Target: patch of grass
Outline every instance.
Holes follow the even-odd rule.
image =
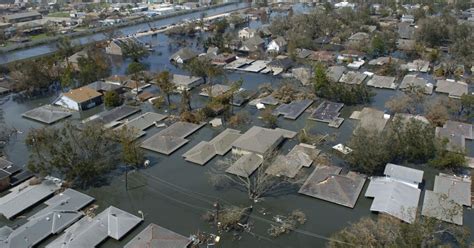
[[[48,37],[46,33],[44,33],[40,34],[31,36],[30,37],[31,40],[35,40],[42,39]]]
[[[48,17],[52,17],[63,18],[71,16],[69,14],[69,12],[53,12],[51,13],[50,13],[46,16]]]

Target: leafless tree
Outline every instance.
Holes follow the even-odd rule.
[[[269,155],[265,156],[261,165],[254,171],[253,168],[245,167],[236,172],[239,176],[225,172],[229,167],[236,162],[239,157],[235,155],[229,158],[225,158],[217,162],[215,167],[211,168],[208,174],[210,182],[217,187],[224,187],[235,186],[246,191],[250,200],[257,201],[264,196],[288,193],[300,185],[302,185],[305,179],[303,171],[299,171],[297,175],[293,178],[289,178],[285,176],[276,176],[266,173],[267,169],[271,166],[277,157],[278,152],[275,151]],[[280,175],[288,174],[284,171],[280,171]]]

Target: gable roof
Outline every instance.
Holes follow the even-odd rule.
[[[63,94],[66,97],[72,100],[77,103],[82,103],[102,96],[100,93],[88,87],[85,86],[80,88],[74,89],[68,92]]]

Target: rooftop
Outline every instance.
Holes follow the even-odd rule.
[[[93,218],[88,217],[86,216],[71,226],[59,237],[46,246],[48,248],[62,248],[85,247],[95,247],[108,237],[119,240],[143,220],[136,216],[115,207],[111,206]]]
[[[190,239],[182,235],[176,233],[170,230],[152,223],[150,224],[136,236],[125,245],[124,248],[144,248],[148,247],[150,248],[154,247],[159,248],[186,248],[191,243]]]
[[[281,115],[288,119],[295,120],[313,103],[313,100],[307,99],[303,100],[295,100],[288,104],[283,104],[277,107],[273,112],[273,114],[278,116]]]
[[[339,113],[342,108],[345,105],[342,103],[338,103],[324,100],[315,110],[314,110],[308,118],[308,119],[317,121],[326,122],[328,123],[333,121],[337,118],[339,117],[340,113]]]
[[[384,173],[386,176],[395,179],[406,182],[412,184],[418,184],[422,182],[424,173],[423,171],[390,163],[388,163],[385,168]]]
[[[137,135],[141,136],[145,134],[144,131],[152,126],[157,124],[159,122],[167,118],[169,116],[151,112],[147,112],[135,118],[130,120],[127,119],[121,122],[124,123],[116,128],[116,130],[118,130],[125,127],[130,130],[130,129],[134,130],[139,133]]]
[[[299,193],[334,203],[348,207],[353,208],[355,205],[366,180],[365,176],[354,172],[350,172],[344,175],[340,174],[342,168],[334,166],[318,165],[308,178],[300,189]]]
[[[265,154],[277,145],[282,141],[284,137],[284,133],[282,131],[275,129],[270,129],[257,126],[253,126],[246,132],[237,139],[232,145],[235,148],[246,151],[256,153],[261,155]]]
[[[302,143],[297,145],[286,155],[279,155],[267,169],[265,173],[276,176],[284,176],[290,178],[294,178],[302,167],[310,167],[314,159],[319,155],[320,151],[314,146]]]
[[[57,106],[49,105],[44,105],[28,111],[22,114],[23,117],[41,122],[47,124],[51,124],[68,117],[72,115],[73,114],[69,111],[63,108]]]
[[[30,181],[26,181],[15,187],[10,189],[8,194],[0,198],[0,213],[8,219],[10,219],[54,193],[60,188],[60,183],[59,179],[44,179],[40,184],[30,185]]]
[[[451,199],[444,196],[444,194],[428,190],[426,190],[424,194],[424,198],[421,215],[431,217],[447,222],[452,223],[459,225],[463,225],[463,209],[461,205],[455,202]]]
[[[126,105],[122,105],[122,106],[117,107],[107,111],[102,112],[91,117],[83,121],[85,123],[91,123],[104,125],[108,127],[112,127],[118,125],[118,121],[122,120],[123,119],[140,111],[140,109],[138,108]]]
[[[347,71],[339,80],[339,82],[354,85],[359,85],[363,83],[363,82],[367,77],[367,75],[359,72],[351,71]]]
[[[211,96],[209,95],[215,96],[219,96],[225,93],[231,89],[231,87],[227,85],[219,84],[213,84],[213,85],[209,87],[207,86],[202,89],[199,95],[207,97]]]
[[[378,110],[371,108],[365,107],[359,112],[354,112],[351,116],[351,118],[359,119],[359,123],[357,127],[354,131],[355,131],[355,133],[358,128],[362,128],[370,130],[371,129],[378,130],[376,131],[380,132],[384,129],[386,125],[389,120],[383,111]]]
[[[235,175],[246,178],[250,176],[254,171],[258,169],[263,162],[263,158],[260,156],[254,153],[249,153],[242,156],[237,160],[228,168],[227,167],[226,172]]]
[[[75,102],[80,103],[81,103],[103,96],[100,93],[90,88],[85,86],[80,88],[74,89],[68,92],[63,94],[66,98],[67,97]]]
[[[342,66],[332,66],[328,68],[327,75],[328,79],[329,79],[333,82],[339,82],[339,81],[346,70],[347,70],[346,67]]]
[[[368,86],[379,88],[396,89],[397,85],[395,82],[395,77],[391,77],[385,76],[374,75],[367,83]]]
[[[468,85],[464,82],[459,81],[443,80],[438,80],[437,82],[435,91],[441,93],[445,93],[449,95],[449,97],[454,98],[460,98],[464,94],[468,94]]]

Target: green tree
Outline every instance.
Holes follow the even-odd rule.
[[[28,167],[31,171],[45,175],[61,175],[65,180],[82,187],[86,187],[100,182],[102,177],[108,172],[115,168],[118,162],[119,146],[112,140],[110,131],[102,128],[101,126],[93,124],[86,124],[80,129],[67,121],[62,127],[48,127],[37,129],[33,129],[27,134],[26,143],[30,151],[30,158],[28,163]]]
[[[129,58],[133,60],[131,61],[138,62],[143,58],[149,55],[149,52],[146,47],[142,44],[138,42],[133,40],[130,40],[125,42],[123,48],[123,52],[124,56]]]
[[[106,77],[110,74],[110,64],[103,52],[97,49],[93,49],[88,52],[88,56],[85,56],[78,58],[78,81],[83,85],[85,85]]]
[[[138,80],[139,73],[144,71],[145,69],[146,71],[146,67],[143,63],[135,61],[132,61],[128,66],[126,72],[128,75],[132,75],[132,78],[133,76],[135,80]]]
[[[104,95],[104,103],[106,107],[115,107],[121,105],[121,100],[119,94],[115,91],[107,91]]]
[[[67,63],[69,63],[68,58],[74,54],[74,47],[69,37],[60,37],[56,44],[57,49],[57,53],[61,59],[65,59]]]
[[[386,54],[387,50],[386,46],[385,41],[381,36],[377,35],[376,35],[372,38],[371,43],[370,53],[374,56],[381,56],[385,54]]]
[[[72,67],[73,66],[67,65],[64,69],[61,76],[60,77],[60,82],[62,87],[69,87],[73,85],[74,79],[74,71]]]
[[[370,175],[382,171],[386,164],[392,160],[391,147],[388,146],[386,134],[385,131],[381,133],[375,130],[370,129],[358,128],[356,133],[352,137],[347,146],[354,150],[348,155],[347,162],[355,169]]]
[[[172,81],[172,76],[169,71],[161,71],[163,72],[159,73],[156,79],[156,83],[157,85],[160,89],[162,93],[166,96],[167,104],[169,105],[171,104],[170,99],[170,95],[175,91],[176,87],[174,83]]]
[[[261,112],[260,116],[266,127],[271,128],[276,128],[278,125],[277,120],[278,122],[277,116],[273,115],[273,113],[272,109],[268,108]]]
[[[469,230],[464,227],[446,223],[432,218],[419,218],[414,223],[410,224],[401,222],[397,219],[387,216],[380,216],[375,220],[369,217],[365,217],[332,235],[328,245],[331,248],[339,248],[351,246],[360,247],[468,247]]]

